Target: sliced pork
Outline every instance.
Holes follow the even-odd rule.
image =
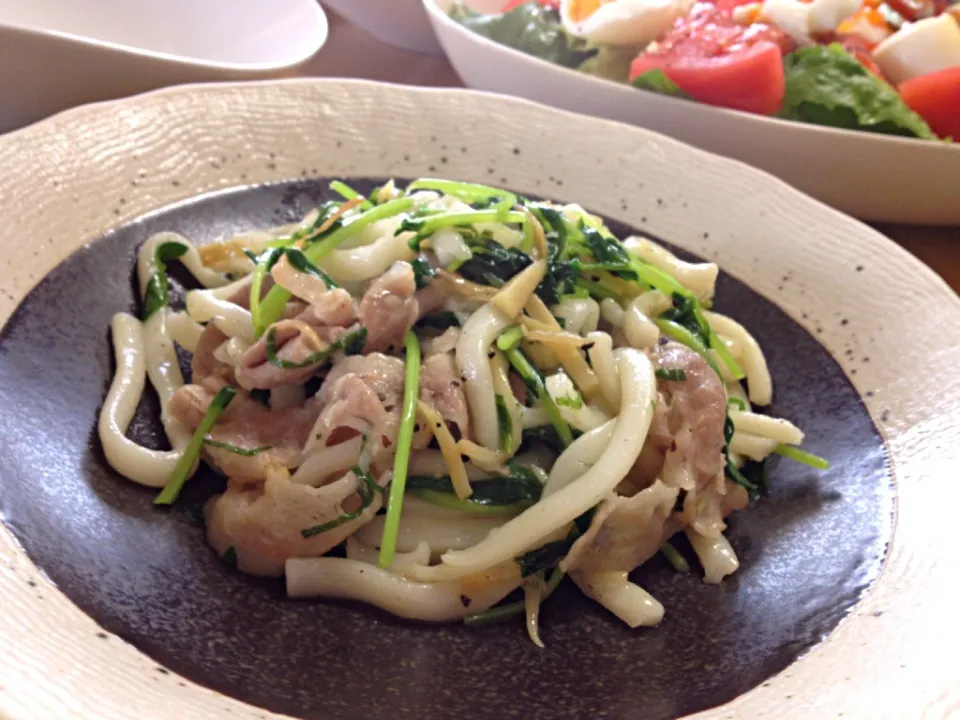
[[[417,320],[420,312],[416,292],[416,285],[413,270],[410,264],[402,261],[396,263],[382,275],[374,280],[361,299],[358,312],[361,324],[367,331],[366,346],[367,352],[387,352],[396,351],[401,348],[404,336]]]
[[[353,300],[346,290],[340,288],[327,291],[291,321],[281,321],[273,327],[278,359],[296,364],[304,362],[311,355],[321,350],[317,341],[324,346],[336,341],[349,331],[355,330],[356,310]],[[245,389],[267,389],[304,382],[315,374],[322,362],[301,368],[281,368],[267,359],[266,334],[244,353],[241,363],[236,370],[237,382]]]
[[[373,518],[383,503],[380,493],[375,493],[371,504],[355,519],[310,537],[304,537],[302,531],[335,520],[344,514],[357,511],[361,503],[358,493],[360,482],[352,472],[320,488],[291,482],[287,471],[271,466],[261,487],[231,481],[225,493],[211,499],[205,509],[208,541],[221,556],[231,548],[236,553],[237,565],[241,571],[260,576],[282,576],[286,559],[297,557],[312,557],[324,554]]]
[[[210,439],[246,451],[267,448],[254,455],[246,455],[208,445],[204,448],[213,461],[227,476],[251,479],[263,479],[268,465],[272,464],[290,468],[299,465],[304,445],[319,412],[319,404],[313,401],[299,407],[288,407],[272,410],[239,391],[210,433]],[[219,388],[214,380],[200,384],[185,385],[175,393],[170,402],[170,413],[193,432],[198,427]]]

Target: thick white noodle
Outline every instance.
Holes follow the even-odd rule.
[[[213,322],[215,326],[229,338],[238,338],[250,344],[255,341],[252,317],[249,311],[235,304],[219,298],[210,291],[193,290],[186,294],[186,308],[189,315],[194,321],[201,323]]]
[[[602,425],[611,419],[609,415],[601,409],[589,404],[581,397],[581,406],[577,408],[571,407],[567,404],[557,403],[560,416],[566,422],[580,431],[586,432]],[[578,397],[579,393],[574,383],[562,370],[545,378],[545,383],[549,396],[555,400]]]
[[[183,386],[184,382],[174,344],[170,334],[168,321],[171,313],[166,306],[154,312],[142,325],[147,374],[159,398],[161,411],[161,421],[166,435],[172,448],[180,449],[186,446],[192,435],[189,429],[171,415],[169,408],[170,401],[175,392]]]
[[[644,261],[670,274],[683,286],[692,292],[700,302],[713,298],[719,267],[713,263],[689,263],[681,260],[661,246],[646,238],[631,236],[624,240],[624,247]]]
[[[601,391],[612,408],[619,409],[621,402],[619,380],[613,354],[613,341],[610,335],[604,332],[590,332],[587,337],[593,344],[587,351],[588,358],[600,384]]]
[[[603,320],[613,327],[618,328],[622,326],[624,319],[624,311],[622,306],[615,300],[611,298],[606,298],[601,301],[599,305],[601,316]]]
[[[171,339],[190,353],[194,352],[204,329],[202,325],[192,320],[186,312],[172,312],[168,314],[167,323]]]
[[[108,463],[120,474],[140,484],[152,487],[162,487],[167,483],[183,450],[158,451],[145,448],[128,439],[125,435],[141,398],[146,383],[146,356],[142,326],[137,319],[126,313],[119,313],[114,316],[111,324],[116,364],[116,372],[104,402],[98,422],[98,432]]]
[[[426,542],[434,553],[443,553],[453,550],[460,550],[471,547],[482,541],[493,530],[503,525],[508,518],[504,516],[474,516],[466,517],[462,514],[446,519],[428,514],[406,513],[407,506],[405,501],[404,506],[405,511],[401,516],[396,546],[400,552],[410,552],[421,542]],[[358,531],[357,537],[366,544],[376,547],[380,547],[384,523],[384,515],[377,517]]]
[[[435,583],[421,583],[365,563],[343,558],[322,557],[318,558],[293,558],[286,561],[286,582],[288,597],[330,597],[358,600],[378,607],[400,617],[415,620],[441,622],[458,620],[469,614],[485,610],[502,600],[519,585],[519,578],[489,582],[467,595],[459,582]]]
[[[374,242],[365,246],[334,250],[317,264],[339,283],[344,283],[368,280],[380,276],[397,261],[408,261],[414,258],[415,254],[407,244],[413,234],[405,232],[395,236],[391,233],[380,237]]]
[[[456,348],[456,359],[463,381],[474,431],[478,443],[492,450],[499,449],[499,431],[492,374],[488,355],[495,340],[511,322],[506,316],[490,304],[486,304],[470,316],[462,330]]]
[[[188,248],[187,252],[176,260],[188,269],[201,285],[208,288],[221,287],[228,283],[227,278],[220,273],[209,269],[204,266],[197,251],[189,240],[180,234],[172,232],[160,232],[150,237],[141,248],[138,257],[138,278],[141,297],[145,294],[145,290],[151,276],[157,247],[162,244],[172,242],[183,244]]]
[[[251,283],[251,279],[248,275],[219,288],[207,289],[206,294],[221,300],[226,300],[244,288],[248,290]]]
[[[639,297],[631,301],[624,310],[621,327],[625,338],[630,346],[639,349],[654,348],[658,342],[660,335],[659,329],[656,325],[638,306]]]
[[[732,453],[746,457],[758,462],[763,460],[772,453],[778,442],[772,439],[755,435],[748,433],[737,431],[730,440],[729,449]]]
[[[586,595],[599,603],[626,623],[631,628],[657,625],[664,616],[664,607],[645,590],[628,579],[626,572],[612,571],[592,572],[571,572],[571,578]]]
[[[719,335],[724,335],[738,342],[742,348],[742,352],[737,358],[744,371],[748,385],[750,401],[754,404],[762,406],[769,405],[772,401],[772,382],[764,355],[758,343],[743,326],[726,316],[709,311],[704,311],[704,316],[711,328]]]
[[[730,409],[729,415],[737,431],[741,431],[775,440],[779,443],[794,445],[799,445],[803,442],[804,434],[800,429],[785,419],[771,417],[750,412],[734,410]]]
[[[303,462],[291,476],[291,482],[319,487],[332,474],[352,468],[359,460],[363,441],[362,437],[358,436],[336,445],[321,447],[307,455]]]
[[[595,464],[574,482],[538,502],[479,543],[465,550],[448,552],[442,555],[442,565],[417,569],[416,578],[424,580],[452,579],[483,570],[516,557],[535,546],[545,537],[567,525],[584,512],[593,507],[613,491],[637,460],[652,419],[656,386],[653,364],[643,352],[623,347],[616,352],[623,403],[605,452]]]
[[[218,361],[236,368],[241,363],[243,356],[250,346],[246,341],[238,337],[233,337],[222,343],[213,351],[213,356]],[[274,395],[271,391],[271,397]]]
[[[603,425],[585,433],[574,441],[560,456],[551,468],[546,484],[541,495],[542,499],[550,496],[569,485],[583,475],[598,462],[609,444],[616,425],[616,420],[611,420]]]
[[[739,561],[734,550],[727,539],[721,533],[714,538],[709,538],[689,528],[685,531],[691,545],[704,569],[704,582],[715,584],[721,582],[723,578],[735,572],[739,566]]]
[[[428,565],[431,558],[431,550],[427,542],[420,542],[415,549],[408,553],[395,553],[394,559],[389,570],[395,573],[401,574],[412,565]],[[372,565],[377,565],[379,560],[379,550],[360,541],[354,534],[346,539],[346,555],[348,559]]]
[[[565,300],[549,308],[554,316],[565,319],[564,330],[581,335],[585,335],[596,330],[598,326],[600,317],[600,305],[591,298],[575,298]]]

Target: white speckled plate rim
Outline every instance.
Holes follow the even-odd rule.
[[[955,475],[960,458],[960,300],[934,273],[886,238],[753,168],[702,152],[648,131],[477,92],[417,89],[343,80],[288,80],[238,84],[186,86],[72,110],[0,139],[0,325],[35,284],[74,250],[111,228],[170,203],[228,187],[311,176],[441,175],[489,182],[584,204],[607,216],[641,227],[714,261],[781,307],[829,350],[849,375],[888,443],[898,485],[897,527],[884,570],[871,592],[823,643],[770,681],[722,707],[701,713],[698,718],[946,718],[960,703],[957,669],[942,649],[960,646],[954,591],[959,566],[949,533],[960,494]],[[259,718],[275,716],[170,674],[155,673],[156,663],[116,637],[108,636],[43,577],[4,527],[0,531],[0,714],[14,720],[53,718]]]

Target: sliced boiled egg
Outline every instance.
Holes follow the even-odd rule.
[[[810,5],[796,0],[766,0],[762,5],[760,18],[774,25],[799,45],[811,44],[809,25],[809,11]]]
[[[835,31],[840,24],[859,10],[861,6],[861,0],[812,0],[812,2],[802,2],[798,0],[766,0],[761,6],[761,18],[773,24],[800,45],[812,44],[811,35]]]
[[[573,36],[583,38],[597,45],[632,46],[645,46],[654,40],[692,7],[693,0],[562,0],[560,11],[563,27]]]
[[[860,38],[872,46],[881,42],[892,34],[883,16],[876,8],[865,6],[838,26],[837,30],[841,35],[848,36],[852,35]]]
[[[842,22],[856,13],[861,8],[861,0],[813,0],[808,6],[808,24],[809,32],[814,34],[831,32],[835,31]]]
[[[960,24],[947,14],[904,25],[901,29],[879,44],[873,51],[874,59],[883,72],[893,83],[897,84],[913,78],[954,67],[960,66]]]

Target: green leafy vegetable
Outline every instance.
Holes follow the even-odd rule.
[[[341,221],[319,238],[314,238],[303,250],[304,257],[314,264],[367,227],[378,221],[404,213],[413,208],[413,201],[409,198],[399,198],[376,206],[355,217],[347,224]],[[265,328],[275,323],[292,295],[282,287],[275,285],[263,300],[260,309],[261,314],[260,325]],[[304,237],[310,234],[305,232]]]
[[[747,407],[746,403],[742,400],[738,398],[728,398],[727,404],[728,410],[732,408],[739,411],[746,411]]]
[[[727,476],[736,483],[742,486],[747,490],[750,500],[756,499],[760,492],[760,486],[749,479],[735,466],[729,455],[729,444],[735,431],[734,425],[728,414],[725,419],[724,430],[724,437],[723,454],[725,458],[725,472]]]
[[[497,606],[481,612],[469,614],[464,617],[464,624],[473,627],[477,627],[490,624],[521,615],[525,612],[525,602],[522,600]],[[541,603],[547,600],[559,585],[565,575],[562,570],[554,569],[541,594]]]
[[[662,380],[675,382],[680,381],[686,381],[686,374],[684,370],[679,368],[665,369],[656,369],[655,373],[656,377]]]
[[[428,328],[436,330],[445,330],[451,327],[460,327],[459,320],[454,312],[450,311],[440,311],[423,317],[415,324],[419,328]]]
[[[548,392],[543,379],[538,370],[530,362],[517,346],[505,351],[505,356],[527,386],[539,401],[564,448],[574,440],[570,427],[562,417],[555,402]]]
[[[468,204],[486,207],[502,199],[509,200],[511,205],[515,205],[518,200],[516,195],[505,190],[485,185],[433,178],[421,178],[410,183],[407,188],[407,194],[416,190],[434,190],[457,198]]]
[[[685,93],[671,80],[667,76],[662,69],[656,68],[647,71],[630,81],[631,85],[636,88],[674,97],[688,99],[691,97]]]
[[[281,369],[288,370],[305,368],[323,363],[332,357],[338,350],[343,350],[348,354],[358,354],[364,346],[367,332],[366,328],[361,327],[354,331],[345,334],[335,341],[331,343],[323,350],[312,353],[300,362],[295,362],[284,360],[277,355],[277,349],[276,328],[271,327],[267,333],[265,343],[265,349],[268,362]]]
[[[921,117],[909,109],[895,89],[877,77],[836,43],[828,46],[814,46],[801,48],[783,57],[786,88],[781,117],[804,122],[834,127],[928,139],[937,139],[935,135]]]
[[[529,256],[517,248],[506,248],[490,238],[481,238],[468,244],[473,256],[462,264],[458,270],[461,276],[475,283],[496,287],[500,287],[515,275],[523,270],[533,262]]]
[[[403,399],[389,499],[382,537],[378,564],[382,568],[390,568],[394,558],[404,491],[406,486],[407,474],[419,396],[421,356],[419,341],[413,331],[407,331],[404,340],[406,355],[406,367]]]
[[[627,82],[630,72],[630,65],[640,50],[635,46],[622,46],[602,45],[596,55],[589,58],[579,65],[578,70],[586,74],[622,83]]]
[[[496,345],[500,350],[505,352],[518,347],[523,337],[522,327],[518,326],[513,326],[503,331],[497,339]]]
[[[397,236],[403,232],[415,232],[414,237],[410,239],[409,245],[414,251],[419,251],[421,242],[426,238],[443,228],[463,227],[469,229],[474,225],[482,223],[498,222],[503,223],[524,223],[527,218],[522,212],[502,212],[497,208],[480,210],[448,212],[404,219],[396,231]]]
[[[830,465],[829,461],[824,458],[802,450],[798,448],[780,443],[774,448],[773,452],[798,462],[809,466],[819,470],[825,470],[829,469]]]
[[[142,318],[145,321],[161,308],[167,305],[168,301],[169,284],[167,273],[166,263],[182,256],[190,249],[183,243],[173,241],[161,243],[156,247],[151,263],[149,277],[144,292]]]
[[[360,482],[358,492],[361,501],[360,505],[354,512],[344,513],[330,521],[309,527],[301,530],[302,537],[309,538],[340,526],[356,519],[369,507],[378,493],[383,493],[384,489],[377,485],[370,475],[358,466],[354,466],[351,470]]]
[[[689,573],[690,567],[686,559],[675,547],[671,542],[665,541],[661,547],[660,551],[676,571],[682,573]]]
[[[528,2],[506,13],[486,15],[477,13],[462,2],[456,2],[450,8],[449,15],[453,20],[475,32],[497,42],[564,67],[575,68],[597,52],[584,41],[568,34],[564,29],[558,11],[543,7],[535,2]]]
[[[418,257],[409,262],[412,268],[414,273],[416,288],[421,289],[430,284],[436,276],[436,271],[427,259],[423,257]]]
[[[504,452],[510,454],[513,442],[513,421],[506,404],[504,397],[497,393],[495,396],[498,424],[498,433],[500,449]]]
[[[407,489],[411,494],[433,503],[461,511],[479,514],[513,514],[518,513],[534,504],[540,497],[542,486],[533,473],[527,469],[519,466],[513,466],[508,476],[498,476],[483,480],[478,480],[471,483],[473,493],[467,498],[462,500],[456,496],[451,479],[447,476],[435,477],[412,476],[407,479]]]
[[[352,200],[360,196],[360,193],[340,180],[335,180],[330,183],[329,188],[339,194],[347,200]],[[373,207],[373,203],[368,199],[364,199],[359,205],[361,208],[366,209]]]
[[[575,410],[581,409],[583,406],[583,397],[578,391],[574,391],[573,395],[562,396],[555,399],[556,405],[561,406],[568,407]]]
[[[196,430],[176,464],[169,480],[153,502],[157,505],[170,505],[175,501],[191,473],[199,458],[205,439],[216,423],[222,413],[229,405],[236,395],[236,390],[226,385],[215,395]]]
[[[238,557],[236,549],[234,546],[229,546],[224,552],[221,557],[222,561],[232,568],[236,568],[238,563]]]
[[[533,442],[539,442],[559,453],[565,448],[556,431],[552,425],[546,425],[537,427],[524,429],[522,433],[522,437],[521,448],[527,447]],[[576,439],[583,433],[575,428],[571,428],[572,438]]]
[[[218,441],[208,438],[204,438],[204,445],[224,450],[231,453],[246,457],[250,457],[255,456],[273,448],[269,445],[252,448],[242,448],[231,444]]]
[[[572,545],[572,541],[569,537],[561,540],[551,542],[517,557],[516,562],[520,565],[522,577],[527,577],[536,573],[553,568],[567,555]]]

